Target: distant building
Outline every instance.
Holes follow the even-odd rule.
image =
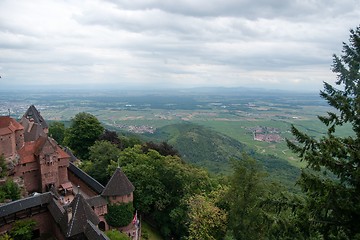
[[[109,182],[105,187],[72,163],[75,157],[68,149],[63,150],[48,134],[48,125],[34,106],[31,105],[19,122],[8,116],[0,116],[0,154],[4,155],[9,169],[9,173],[12,177],[22,179],[27,195],[34,195],[0,206],[0,234],[10,230],[14,221],[29,218],[36,220],[37,224],[35,232],[39,235],[50,233],[57,239],[108,239],[102,231],[110,229],[105,219],[108,203],[132,203],[134,187],[120,168],[117,168]],[[133,230],[132,222],[123,230]]]

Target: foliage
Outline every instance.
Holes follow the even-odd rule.
[[[109,176],[107,172],[107,168],[111,161],[117,160],[120,151],[117,146],[107,141],[96,141],[93,146],[89,147],[89,160],[82,163],[81,168],[90,175],[98,181],[104,185],[109,181]]]
[[[328,116],[319,116],[319,120],[328,127],[327,134],[318,140],[299,131],[296,127],[292,126],[292,132],[298,142],[287,141],[290,148],[299,155],[301,159],[307,163],[307,168],[302,171],[299,184],[307,197],[306,207],[308,211],[306,220],[310,230],[315,229],[321,233],[324,239],[353,239],[360,238],[360,169],[360,51],[360,26],[354,30],[350,30],[350,44],[343,43],[343,54],[340,58],[334,54],[332,70],[337,74],[336,84],[340,88],[336,88],[328,83],[324,83],[324,90],[320,92],[320,96],[327,101],[330,106],[335,108],[335,112],[328,112]],[[351,125],[354,133],[343,138],[336,134],[339,127],[346,124]]]
[[[110,230],[105,232],[106,236],[108,236],[110,240],[129,240],[129,238],[126,234],[113,229],[114,230]]]
[[[105,218],[107,222],[110,226],[117,227],[122,227],[126,226],[132,221],[133,217],[134,210],[133,203],[115,203],[117,204],[112,204],[108,205],[108,212],[105,216]]]
[[[56,140],[58,144],[62,145],[65,135],[65,127],[64,123],[56,121],[49,123],[49,136],[50,136]]]
[[[158,225],[163,236],[167,238],[171,236],[177,238],[186,235],[187,231],[186,220],[187,208],[186,199],[194,194],[198,194],[211,190],[211,181],[206,171],[196,168],[184,163],[178,156],[163,156],[154,150],[143,153],[141,145],[137,145],[132,148],[128,148],[121,152],[119,156],[119,160],[123,170],[135,187],[134,200],[135,207]],[[108,172],[112,172],[117,166],[117,162],[112,162]]]
[[[127,148],[131,147],[130,148],[135,146],[136,145],[141,145],[142,143],[142,142],[138,137],[133,135],[129,136],[124,136],[120,135],[119,138],[120,140],[123,144],[123,149]]]
[[[260,207],[260,203],[267,193],[266,185],[264,180],[266,175],[262,170],[260,165],[253,159],[245,155],[241,161],[233,161],[234,174],[231,179],[231,183],[227,198],[229,199],[229,226],[233,233],[236,239],[264,239],[265,226],[263,223],[262,209]]]
[[[5,184],[0,187],[0,202],[2,202],[6,199],[11,199],[12,201],[16,200],[20,198],[20,190],[17,184],[10,179],[7,179],[5,183]]]
[[[67,129],[64,140],[64,144],[70,147],[74,152],[77,157],[81,159],[87,159],[89,155],[88,151],[90,146],[92,146],[102,133],[103,133],[104,129],[101,124],[96,117],[88,113],[80,112],[74,117],[71,122],[71,126]]]
[[[124,144],[120,139],[115,131],[111,131],[107,129],[106,128],[103,134],[99,136],[99,140],[102,141],[108,141],[117,146],[117,148],[121,149],[122,151],[124,148]]]
[[[0,240],[13,240],[13,238],[8,234],[6,233],[0,236]]]
[[[0,178],[7,176],[7,164],[6,166],[5,158],[3,154],[0,154]]]
[[[270,180],[260,164],[250,156],[243,154],[242,160],[232,160],[234,172],[230,179],[229,189],[222,203],[223,207],[228,210],[229,218],[229,223],[228,227],[232,236],[236,239],[290,239],[301,239],[302,234],[297,225],[298,224],[295,209],[302,207],[301,199],[297,196],[288,192],[280,185]]]
[[[151,142],[147,142],[143,145],[143,149],[144,153],[148,152],[150,148],[151,149],[155,150],[159,153],[164,156],[168,156],[169,155],[173,156],[175,155],[180,156],[179,152],[172,146],[170,145],[166,142],[162,142],[159,144],[153,143],[155,142],[149,141]]]
[[[222,239],[226,232],[227,218],[227,214],[225,210],[218,207],[216,205],[215,199],[213,199],[203,195],[194,195],[189,198],[188,202],[189,208],[188,213],[189,235],[187,239],[191,240],[195,240],[200,239],[209,240]]]
[[[16,240],[31,240],[32,238],[32,233],[33,227],[37,226],[36,225],[36,223],[34,220],[30,219],[26,220],[21,220],[17,221],[14,223],[10,232],[11,237],[12,237]]]

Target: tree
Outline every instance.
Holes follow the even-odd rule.
[[[99,136],[99,140],[104,141],[108,141],[115,145],[120,149],[123,150],[124,148],[124,144],[120,139],[115,131],[111,131],[107,129],[105,129],[105,132],[101,135]]]
[[[153,143],[155,142],[149,141],[151,142],[146,142],[142,147],[142,148],[145,153],[149,151],[149,149],[151,149],[155,150],[164,156],[169,156],[167,155],[176,156],[174,155],[180,156],[179,152],[172,146],[170,145],[166,142],[162,142],[159,144]]]
[[[107,141],[96,141],[93,146],[89,147],[89,160],[82,163],[81,167],[82,169],[102,184],[106,185],[106,184],[110,178],[110,176],[107,171],[107,168],[111,161],[117,161],[120,150],[117,147],[117,146]]]
[[[134,196],[134,204],[137,210],[153,221],[157,224],[162,235],[167,239],[180,239],[181,236],[186,236],[188,231],[187,228],[187,215],[188,205],[186,201],[192,195],[209,192],[211,188],[211,181],[206,171],[192,166],[185,163],[177,156],[163,156],[154,150],[150,150],[146,153],[142,152],[142,145],[136,145],[132,148],[127,148],[120,152],[119,159],[120,166],[129,179],[135,187]],[[107,170],[110,174],[117,166],[117,162],[113,161]]]
[[[7,166],[4,155],[2,154],[0,154],[0,178],[7,176]]]
[[[6,199],[11,199],[12,201],[16,200],[20,198],[20,190],[18,185],[10,179],[7,179],[4,185],[0,187],[0,202],[2,202]]]
[[[337,75],[336,87],[324,82],[324,89],[320,92],[320,96],[327,101],[330,106],[334,108],[335,112],[328,112],[328,116],[319,116],[319,120],[328,127],[327,134],[319,138],[312,137],[299,131],[296,127],[292,125],[292,132],[297,142],[287,140],[288,145],[301,159],[307,163],[307,168],[303,169],[300,177],[299,184],[307,196],[306,203],[308,211],[308,220],[310,228],[319,230],[324,239],[360,239],[360,120],[360,26],[354,30],[350,30],[349,44],[343,43],[343,56],[334,55],[332,69]],[[339,137],[336,131],[341,125],[351,125],[353,132],[351,136]]]
[[[108,205],[108,212],[105,216],[105,218],[107,222],[110,226],[117,227],[122,227],[127,226],[131,222],[133,218],[134,208],[132,202],[130,203],[122,203],[112,204]]]
[[[0,240],[13,240],[13,238],[7,233],[4,234],[0,236]]]
[[[230,179],[230,184],[229,191],[226,198],[229,199],[229,227],[232,231],[235,238],[238,239],[263,239],[266,234],[266,225],[263,223],[264,217],[261,206],[261,202],[266,198],[268,188],[265,183],[265,178],[266,174],[262,169],[261,165],[253,159],[245,154],[243,154],[243,159],[239,160],[233,160],[234,173]]]
[[[72,119],[70,128],[66,132],[64,143],[72,149],[77,157],[81,159],[87,159],[89,155],[88,151],[90,146],[92,146],[102,133],[103,133],[104,129],[101,124],[96,117],[88,113],[82,112],[79,113]]]
[[[64,123],[55,121],[56,122],[51,122],[49,125],[49,135],[53,138],[58,142],[58,144],[62,145],[65,135],[65,127]]]
[[[10,234],[14,239],[19,240],[31,240],[32,238],[32,231],[34,226],[36,226],[36,222],[34,220],[30,219],[26,220],[19,220],[14,223],[10,232]]]
[[[199,239],[208,240],[222,239],[226,232],[226,227],[227,215],[226,211],[217,207],[215,203],[215,199],[210,198],[206,196],[200,195],[195,195],[190,197],[188,201],[189,209],[188,213],[189,235],[187,239],[191,240],[195,240]]]

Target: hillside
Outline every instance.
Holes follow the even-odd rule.
[[[214,173],[222,173],[226,174],[231,172],[230,158],[240,158],[243,151],[246,152],[262,163],[265,169],[275,178],[292,185],[299,175],[299,169],[289,164],[287,161],[274,156],[260,154],[251,149],[246,145],[234,139],[203,126],[189,123],[185,123],[181,124],[173,124],[157,129],[153,135],[146,135],[154,141],[166,141],[172,145],[178,150],[185,161],[204,167]]]

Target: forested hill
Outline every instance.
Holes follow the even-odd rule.
[[[262,163],[264,167],[269,173],[283,182],[294,183],[300,173],[299,169],[291,165],[286,161],[274,156],[260,154],[251,149],[244,144],[234,139],[213,130],[209,128],[194,124],[188,123],[184,123],[180,124],[173,124],[160,128],[152,135],[146,135],[154,141],[165,141],[174,146],[179,152],[185,161],[207,168],[210,171],[214,173],[222,173],[226,174],[231,172],[230,166],[230,158],[241,158],[242,153],[246,152]]]

